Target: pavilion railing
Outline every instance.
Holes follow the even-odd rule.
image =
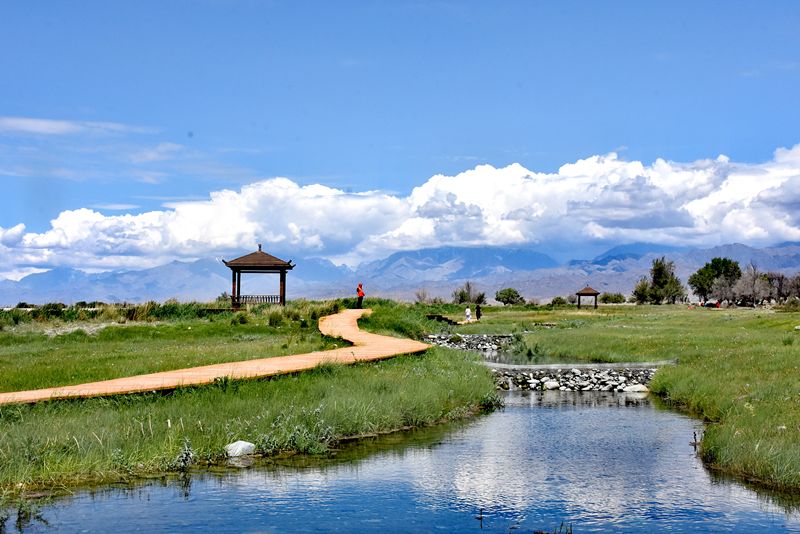
[[[236,306],[240,306],[258,304],[280,304],[280,295],[240,295],[237,302],[235,298],[233,304]]]

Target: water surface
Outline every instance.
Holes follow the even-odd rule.
[[[713,476],[696,457],[692,446],[693,432],[702,433],[702,424],[639,395],[557,392],[518,392],[506,394],[506,409],[465,423],[388,436],[347,446],[328,459],[298,457],[220,473],[197,473],[187,477],[83,492],[43,507],[40,515],[49,525],[33,520],[25,531],[106,532],[112,524],[116,532],[192,530],[222,532],[508,532],[554,531],[561,523],[571,524],[575,532],[705,532],[800,531],[800,513],[792,497],[761,494],[740,484]]]

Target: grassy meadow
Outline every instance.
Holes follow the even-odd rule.
[[[78,329],[59,335],[48,335],[42,331],[43,325],[32,325],[23,333],[0,331],[0,368],[3,378],[0,382],[0,392],[66,385],[224,362],[310,352],[334,347],[337,340],[327,339],[307,323],[303,326],[286,321],[270,326],[268,316],[252,315],[243,323],[238,322],[242,316],[199,318],[152,324],[143,323],[111,324],[89,335],[86,331],[94,326],[90,323],[80,323],[71,326]]]
[[[309,372],[257,381],[222,381],[211,386],[180,389],[174,392],[0,407],[0,502],[7,502],[29,492],[87,483],[108,482],[177,471],[224,461],[224,445],[239,439],[255,442],[259,454],[325,453],[340,440],[465,417],[497,403],[491,376],[474,355],[434,348],[424,354],[350,366],[324,364]],[[348,302],[318,303],[298,302],[284,308],[262,307],[247,313],[225,313],[208,316],[116,321],[106,327],[107,318],[23,320],[0,330],[0,383],[4,391],[74,383],[224,361],[284,355],[341,346],[342,340],[323,337],[316,328],[318,317],[336,311]],[[401,335],[428,322],[402,305],[377,300],[369,302],[376,310],[370,321],[379,331]]]
[[[266,380],[218,383],[213,386],[182,389],[175,392],[0,407],[0,501],[37,489],[121,480],[221,462],[224,445],[238,439],[255,442],[259,454],[325,453],[340,440],[463,417],[496,403],[491,375],[474,355],[434,347],[424,354],[347,367],[325,364],[310,372]],[[512,334],[521,363],[558,361],[579,362],[678,361],[660,370],[650,387],[656,394],[709,422],[700,450],[708,464],[764,485],[800,491],[800,373],[799,313],[756,309],[691,309],[684,306],[603,306],[599,308],[485,307],[482,321],[454,327],[426,319],[430,312],[461,319],[463,306],[407,304],[369,298],[366,304],[376,312],[360,321],[361,327],[372,332],[420,339],[432,332]],[[131,312],[102,329],[109,317],[17,321],[0,329],[0,387],[3,391],[80,382],[208,363],[319,350],[343,342],[321,336],[316,328],[318,317],[352,305],[348,299],[328,303],[295,302],[285,308],[261,307],[246,313],[127,319]]]

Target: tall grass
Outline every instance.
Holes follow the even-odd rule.
[[[444,323],[433,320],[427,319],[426,315],[432,307],[422,305],[402,303],[384,299],[367,298],[364,303],[364,307],[373,309],[372,314],[362,318],[359,322],[360,327],[375,333],[418,339],[423,339],[426,334],[449,330]]]
[[[470,355],[437,348],[420,355],[347,367],[326,363],[309,372],[260,381],[220,381],[210,386],[180,389],[168,394],[147,394],[0,407],[0,502],[13,500],[29,490],[126,479],[147,474],[169,472],[221,461],[226,443],[241,439],[254,442],[260,455],[294,452],[322,454],[341,439],[390,431],[464,417],[483,406],[490,410],[498,405],[489,371]],[[63,316],[46,320],[29,318],[0,333],[0,391],[60,385],[218,362],[326,349],[341,341],[323,337],[316,328],[318,319],[348,304],[340,301],[321,302],[295,301],[284,307],[263,305],[244,310],[200,317],[199,307],[150,303],[131,308],[98,308],[96,316],[51,336],[53,328],[68,323]],[[366,328],[401,335],[422,336],[431,325],[410,306],[374,300],[375,313],[368,319]],[[125,325],[106,325],[109,320]]]
[[[319,317],[339,308],[336,302],[314,303],[300,300],[285,307],[276,306],[255,308],[251,311],[210,315],[206,318],[180,319],[192,315],[193,306],[165,304],[156,306],[149,303],[132,309],[141,311],[138,319],[161,316],[171,318],[154,324],[136,321],[122,325],[115,324],[96,330],[103,322],[102,318],[72,325],[81,328],[54,335],[50,331],[58,328],[59,320],[26,325],[21,329],[0,331],[0,391],[13,391],[66,385],[209,364],[302,353],[332,348],[335,341],[321,335],[316,328]]]
[[[256,443],[258,452],[267,455],[282,452],[324,453],[341,438],[378,433],[467,416],[494,398],[492,381],[486,368],[468,354],[436,348],[422,355],[352,366],[325,364],[310,372],[263,381],[235,382],[223,381],[211,387],[180,389],[169,395],[154,394],[0,407],[0,484],[9,499],[28,489],[127,479],[136,476],[184,469],[191,463],[202,465],[222,460],[226,443],[241,439]]]

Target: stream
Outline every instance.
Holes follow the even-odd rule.
[[[472,420],[350,443],[326,458],[296,456],[278,460],[260,461],[247,468],[195,472],[182,477],[156,479],[130,486],[112,486],[79,491],[41,506],[33,518],[15,523],[14,513],[4,526],[9,533],[20,527],[26,532],[96,532],[100,531],[131,532],[191,530],[221,532],[553,532],[571,525],[573,532],[800,532],[800,498],[759,491],[710,472],[696,456],[692,441],[704,431],[702,423],[666,408],[645,393],[504,392],[505,409]]]

